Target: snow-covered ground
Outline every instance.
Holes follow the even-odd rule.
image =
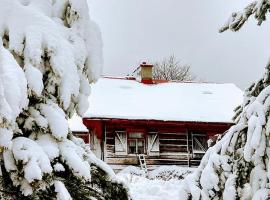
[[[143,177],[139,177],[139,176],[134,175],[130,178],[132,182],[129,185],[130,194],[133,200],[167,200],[180,199],[180,195],[179,191],[181,180],[172,180],[168,181],[158,180],[150,180]]]
[[[189,168],[184,168],[172,166],[173,167],[162,167],[155,170],[149,173],[149,179],[144,177],[142,172],[134,167],[129,169],[125,169],[121,172],[117,174],[117,177],[124,182],[125,182],[129,189],[131,196],[133,200],[170,200],[181,199],[180,189],[180,185],[182,181],[179,177],[183,176],[183,178],[193,170]],[[172,179],[169,178],[170,175]]]

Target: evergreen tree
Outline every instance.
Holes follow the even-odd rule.
[[[123,199],[129,199],[126,188],[115,179],[113,171],[104,163],[96,158],[80,139],[74,137],[68,127],[67,119],[75,113],[82,115],[88,107],[87,100],[90,91],[89,84],[97,79],[100,73],[102,64],[102,53],[100,35],[97,25],[90,20],[86,0],[0,0],[0,144],[1,156],[0,199],[57,199],[61,200],[76,199]]]
[[[258,200],[265,200],[270,199],[270,107],[270,64],[268,64],[263,78],[254,84],[246,91],[243,105],[237,109],[235,120],[236,124],[223,137],[219,142],[207,151],[198,169],[184,180],[181,189],[184,199],[217,199],[232,200],[236,199],[247,200],[251,199]],[[220,31],[222,32],[228,29],[234,31],[238,31],[250,16],[254,15],[259,25],[266,19],[266,14],[270,9],[270,2],[266,0],[259,0],[252,3],[245,8],[243,12],[233,13],[229,20]]]

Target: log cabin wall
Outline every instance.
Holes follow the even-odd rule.
[[[100,144],[104,144],[102,149],[104,160],[111,165],[139,165],[137,154],[143,153],[146,157],[146,161],[148,165],[167,165],[171,164],[180,165],[198,165],[207,148],[207,140],[215,135],[224,133],[232,124],[207,123],[175,122],[152,121],[134,120],[103,120],[93,123],[99,125],[98,131],[102,125],[103,136],[100,140]],[[97,129],[94,125],[91,130],[97,130]],[[87,124],[91,124],[88,120]],[[95,135],[95,131],[91,132]]]
[[[215,135],[224,133],[233,124],[215,123],[178,122],[171,122],[144,120],[113,120],[85,119],[84,124],[88,127],[89,131],[92,135],[90,140],[95,142],[94,143],[95,150],[97,147],[96,137],[99,141],[99,145],[101,150],[101,154],[100,158],[104,160],[111,165],[127,166],[128,165],[139,165],[137,154],[141,153],[145,154],[147,164],[150,165],[194,165],[198,165],[207,148],[207,140],[211,138]]]

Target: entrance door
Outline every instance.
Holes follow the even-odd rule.
[[[125,131],[116,131],[115,134],[115,154],[118,155],[127,155],[127,135]]]
[[[194,133],[193,131],[192,136],[192,147],[193,157],[195,153],[196,154],[204,154],[206,152],[207,148],[207,138],[206,134],[202,133]]]

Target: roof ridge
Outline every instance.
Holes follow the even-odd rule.
[[[153,79],[153,82],[158,84],[161,83],[182,83],[205,84],[231,84],[236,85],[236,84],[231,82],[229,83],[221,82],[223,83],[219,82],[203,81],[188,81],[172,80],[165,80],[157,79]],[[100,77],[105,79],[120,80],[133,80],[140,83],[140,81],[137,81],[135,77],[125,76],[111,76],[103,75]]]

